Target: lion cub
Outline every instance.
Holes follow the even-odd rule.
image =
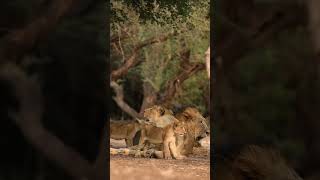
[[[175,158],[176,159],[182,159],[186,156],[181,155],[177,148],[176,142],[178,137],[185,136],[186,132],[183,122],[178,121],[173,115],[172,111],[166,109],[160,106],[154,106],[149,108],[144,111],[144,117],[146,118],[144,127],[142,128],[140,145],[146,142],[144,141],[148,141],[151,143],[163,143],[163,154],[165,159]]]
[[[134,146],[133,145],[133,139],[135,135],[141,128],[140,123],[135,120],[122,120],[120,121],[110,120],[110,138],[118,140],[125,139],[127,146],[128,147]]]

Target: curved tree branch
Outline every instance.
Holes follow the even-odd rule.
[[[64,169],[68,174],[78,179],[90,179],[94,180],[100,177],[95,171],[94,165],[91,164],[86,160],[77,152],[63,143],[60,139],[44,128],[41,121],[43,112],[43,99],[40,85],[35,81],[31,79],[20,69],[14,63],[19,62],[22,57],[35,46],[37,42],[48,35],[49,31],[55,27],[59,21],[68,11],[76,1],[72,0],[56,0],[51,3],[46,14],[37,18],[23,28],[10,31],[1,39],[0,50],[0,58],[1,76],[9,80],[15,88],[17,97],[20,103],[20,107],[19,112],[10,114],[15,123],[25,137],[34,147],[48,158]],[[5,63],[9,61],[9,65]]]
[[[134,118],[142,118],[142,115],[141,115],[135,110],[128,105],[124,100],[124,95],[122,86],[121,86],[114,81],[112,81],[111,80],[110,85],[114,90],[116,94],[113,98],[119,107],[125,112],[129,115]]]
[[[141,49],[149,45],[166,41],[168,39],[173,36],[177,35],[176,31],[172,33],[167,33],[169,34],[153,37],[152,37],[142,42],[135,46],[131,55],[126,60],[124,64],[122,65],[117,69],[112,71],[111,74],[111,79],[114,81],[126,75],[130,68],[131,68],[141,63],[141,60],[137,58]]]
[[[188,70],[183,71],[174,78],[167,83],[165,90],[161,95],[161,97],[158,101],[157,103],[160,104],[165,104],[172,100],[175,96],[176,93],[181,86],[183,82],[189,78],[193,75],[200,71],[205,69],[205,64],[201,63],[200,63],[192,65]]]
[[[172,100],[174,98],[176,93],[181,86],[182,83],[196,73],[206,68],[206,65],[203,63],[191,63],[190,60],[190,50],[187,50],[180,53],[181,61],[180,65],[182,70],[182,71],[174,77],[174,78],[167,82],[164,92],[162,92],[160,96],[161,98],[156,102],[159,104],[165,104]]]
[[[11,112],[9,114],[12,118],[25,137],[34,147],[48,158],[64,169],[68,174],[78,179],[97,179],[96,175],[94,171],[94,167],[77,152],[63,143],[61,140],[44,128],[41,121],[43,112],[43,99],[40,85],[35,80],[30,78],[21,70],[17,66],[12,64],[1,66],[0,76],[6,79],[13,84],[17,98],[20,104],[19,111],[15,113]]]

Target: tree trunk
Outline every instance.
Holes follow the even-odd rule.
[[[144,95],[143,102],[140,109],[140,112],[141,116],[144,110],[152,105],[154,105],[157,99],[157,95],[154,89],[151,85],[150,83],[146,82],[144,82],[143,85],[143,91]]]

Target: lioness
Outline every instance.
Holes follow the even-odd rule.
[[[172,111],[160,106],[153,106],[153,107],[146,109],[143,114],[146,119],[147,124],[142,128],[141,135],[141,142],[138,144],[142,144],[146,141],[153,143],[163,143],[163,150],[164,158],[167,159],[171,158],[180,159],[184,158],[186,156],[181,155],[177,149],[176,142],[178,136],[183,137],[186,133],[185,127],[183,122],[178,121],[173,115]]]
[[[137,119],[140,124],[141,128],[141,134],[140,138],[139,145],[126,148],[114,149],[116,148],[110,148],[110,155],[129,155],[137,157],[144,157],[149,158],[153,157],[161,159],[166,158],[171,158],[171,155],[172,154],[164,154],[164,144],[168,144],[172,142],[173,135],[169,133],[166,129],[157,127],[146,122],[142,119]],[[169,151],[166,145],[166,151],[173,154],[172,155],[176,159],[181,159],[185,157],[181,155],[177,151],[175,147],[174,148],[171,143],[171,147],[169,144]],[[184,136],[186,132],[183,125],[173,127],[174,136]]]
[[[140,123],[135,120],[130,120],[122,121],[124,120],[118,121],[110,120],[110,138],[118,140],[125,139],[127,146],[128,147],[133,146],[133,139],[135,135],[141,128]]]
[[[142,120],[140,120],[141,128],[141,135],[139,140],[139,144],[140,148],[142,148],[146,146],[146,145],[150,143],[154,144],[158,144],[162,147],[163,139],[163,129],[150,124],[148,124]],[[158,148],[158,149],[162,149],[163,148]]]
[[[180,113],[176,113],[176,118],[180,121],[185,123],[187,133],[184,137],[184,140],[179,140],[178,146],[178,150],[181,154],[186,155],[190,155],[193,151],[193,147],[197,146],[198,141],[207,136],[210,132],[210,130],[207,124],[207,121],[196,108],[192,107],[187,107]]]

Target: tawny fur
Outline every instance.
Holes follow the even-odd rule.
[[[136,120],[132,120],[122,121],[124,120],[118,121],[110,120],[110,138],[118,140],[125,139],[128,148],[129,147],[133,146],[133,139],[136,134],[141,128],[140,124]]]
[[[173,115],[172,111],[160,106],[154,106],[149,108],[144,111],[144,117],[153,125],[146,125],[144,129],[141,134],[141,144],[145,143],[146,140],[153,141],[163,142],[163,153],[165,159],[171,159],[172,157],[176,159],[181,159],[185,157],[179,153],[176,143],[178,136],[184,136],[186,133],[184,126],[184,123],[179,122]],[[154,132],[155,136],[151,136]],[[152,137],[157,137],[153,140]]]
[[[203,138],[207,136],[208,133],[209,135],[210,130],[207,121],[197,109],[192,107],[188,107],[182,112],[177,114],[176,117],[180,122],[184,122],[185,124],[187,133],[183,140],[179,140],[178,149],[183,155],[188,155],[192,153],[193,151],[193,147],[197,146],[197,142],[198,138]]]

